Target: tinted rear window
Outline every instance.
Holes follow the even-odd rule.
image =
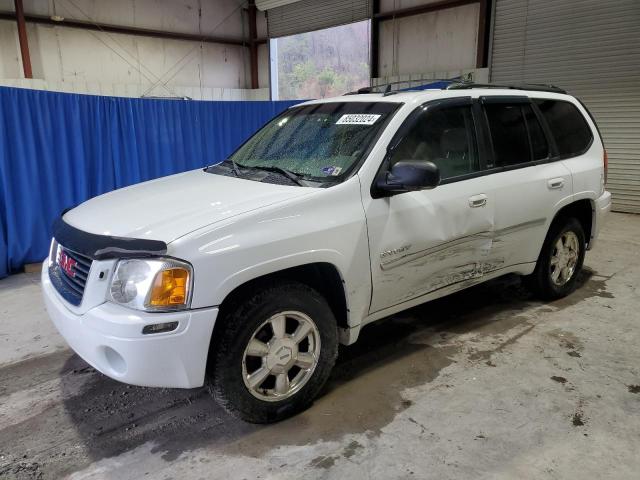
[[[533,160],[541,160],[547,158],[549,155],[548,145],[542,128],[535,113],[530,105],[524,105],[523,109],[529,132],[532,156]]]
[[[495,164],[489,166],[500,167],[514,165],[531,161],[528,135],[522,110],[520,104],[505,104],[498,103],[484,105],[489,126],[494,152]]]
[[[585,152],[590,145],[593,139],[592,132],[583,116],[577,108],[571,103],[563,101],[540,99],[536,99],[535,102],[542,113],[548,124],[557,146],[560,157],[567,157],[579,155]]]

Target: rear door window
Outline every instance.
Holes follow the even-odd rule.
[[[542,160],[549,157],[549,147],[542,127],[531,105],[523,105],[523,110],[529,134],[531,148],[531,152],[533,160]]]
[[[510,104],[506,103],[487,103],[485,108],[494,154],[494,162],[488,167],[503,167],[516,165],[532,161],[527,128],[521,103]]]
[[[581,113],[572,103],[564,101],[543,99],[535,99],[534,101],[544,117],[554,138],[560,157],[568,157],[580,155],[586,151],[592,143],[593,137],[591,130],[589,126]]]

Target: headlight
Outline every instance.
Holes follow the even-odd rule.
[[[161,311],[185,309],[189,307],[192,277],[192,267],[187,263],[172,259],[155,258],[153,259],[142,259],[120,260],[117,265],[109,291],[109,300],[134,309],[152,311]]]

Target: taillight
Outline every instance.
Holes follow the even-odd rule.
[[[605,148],[603,155],[604,176],[604,182],[606,185],[607,180],[608,170],[608,155],[606,150]]]

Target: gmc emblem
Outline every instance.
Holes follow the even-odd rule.
[[[77,262],[73,259],[68,256],[64,251],[60,250],[58,258],[58,264],[60,267],[69,277],[74,278],[76,274],[74,268]]]

